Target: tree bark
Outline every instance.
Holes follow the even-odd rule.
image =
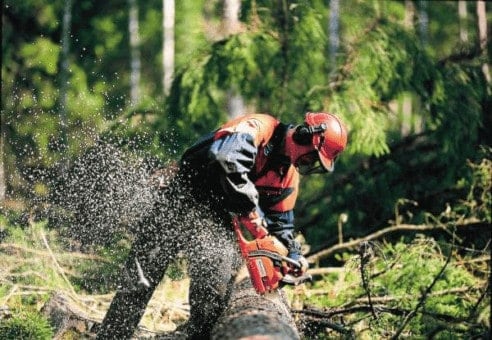
[[[240,11],[241,7],[241,2],[238,0],[224,0],[224,4],[223,15],[222,20],[223,30],[223,35],[226,37],[235,34],[239,33],[241,29],[241,24],[239,18]],[[227,105],[228,115],[229,119],[233,119],[245,113],[245,106],[244,101],[238,89],[232,86],[227,92]]]
[[[60,80],[60,105],[59,109],[61,141],[60,149],[64,152],[68,146],[67,134],[68,122],[68,98],[69,76],[69,66],[70,36],[72,16],[71,17],[72,4],[72,0],[65,0],[64,5],[64,9],[62,31],[62,44],[61,61],[59,78]]]
[[[329,7],[330,11],[329,20],[329,53],[331,65],[331,68],[334,69],[336,65],[336,59],[340,43],[339,30],[340,8],[340,4],[339,0],[331,0]]]
[[[4,113],[0,114],[0,208],[2,208],[6,197],[6,178],[5,174],[4,157],[5,148],[4,144],[6,127],[3,125],[7,123],[4,120]]]
[[[477,16],[478,26],[479,44],[482,55],[486,58],[487,54],[487,26],[486,9],[486,5],[484,0],[478,0],[477,3]],[[490,85],[491,79],[488,62],[486,60],[482,66],[482,71],[486,80]]]
[[[460,32],[459,37],[460,35],[460,41],[463,43],[467,43],[468,41],[467,18],[467,6],[466,1],[462,0],[458,0],[458,6],[459,22]]]
[[[223,28],[225,36],[239,32],[241,28],[241,24],[239,20],[239,14],[241,6],[240,0],[224,0],[223,21]]]
[[[425,1],[420,0],[419,2],[418,11],[418,20],[419,36],[423,45],[426,45],[428,41],[429,15],[428,17],[427,8],[427,2]]]
[[[140,45],[139,28],[138,9],[138,5],[136,0],[128,0],[129,12],[129,27],[128,25],[130,40],[130,56],[131,60],[130,62],[131,66],[130,83],[130,105],[134,106],[138,104],[140,96],[139,89],[141,67],[139,45]]]
[[[235,286],[227,307],[215,325],[212,332],[211,339],[215,340],[238,339],[257,339],[268,340],[277,340],[300,339],[298,332],[293,319],[284,294],[281,290],[263,295],[258,295],[252,286],[249,278],[247,278]]]
[[[299,334],[286,299],[285,293],[281,290],[264,295],[258,295],[252,286],[250,281],[247,277],[235,285],[228,304],[212,330],[210,340],[254,339],[269,340],[300,340]],[[55,293],[40,311],[49,319],[55,331],[55,339],[61,339],[70,334],[76,334],[83,338],[95,338],[101,326],[102,314],[94,314],[94,310],[84,310],[75,299],[62,293]],[[131,338],[136,339],[145,338],[183,340],[187,338],[186,334],[178,330],[171,332],[155,332],[140,325]]]
[[[163,0],[163,49],[162,53],[163,73],[163,87],[164,95],[166,96],[169,94],[172,82],[174,71],[174,64],[175,42],[174,37],[175,15],[175,0]]]

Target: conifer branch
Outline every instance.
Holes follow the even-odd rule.
[[[415,308],[409,313],[405,317],[402,323],[395,333],[390,339],[393,340],[397,340],[400,335],[403,331],[407,325],[415,316],[419,310],[425,303],[429,294],[435,285],[441,277],[451,260],[454,247],[454,238],[453,240],[453,244],[445,263],[442,267],[438,274],[434,277],[433,281],[426,289],[422,294]]]

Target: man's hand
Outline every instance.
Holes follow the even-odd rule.
[[[300,276],[304,275],[307,271],[309,267],[309,264],[307,260],[304,256],[301,255],[297,260],[300,263],[301,267],[299,268],[295,268],[293,271],[294,276]]]
[[[289,252],[288,257],[292,258],[294,260],[298,261],[300,265],[300,268],[293,268],[291,272],[294,276],[301,276],[305,274],[309,267],[309,263],[305,257],[301,255],[301,247],[300,243],[296,240],[292,240],[289,245]]]
[[[262,214],[257,211],[258,210],[254,210],[247,215],[243,215],[239,217],[239,222],[251,233],[254,238],[262,238],[268,235],[267,226],[266,222]]]

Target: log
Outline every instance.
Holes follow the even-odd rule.
[[[284,292],[281,290],[263,295],[258,295],[252,286],[248,276],[235,285],[228,304],[213,328],[211,335],[211,340],[245,340],[249,339],[266,340],[299,340],[300,337]],[[102,315],[80,308],[75,300],[69,296],[62,293],[56,293],[46,302],[41,311],[49,320],[55,331],[55,339],[62,339],[66,337],[75,336],[89,339],[94,338],[100,326]],[[153,339],[168,340],[187,339],[186,334],[179,331],[169,332],[155,332],[140,325],[131,339]]]
[[[263,295],[258,295],[252,286],[248,277],[235,285],[227,307],[219,318],[212,331],[211,336],[211,340],[238,339],[245,340],[250,339],[273,340],[278,340],[301,339],[287,303],[285,293],[281,290]]]
[[[102,315],[93,311],[88,311],[78,306],[78,301],[72,297],[61,292],[54,293],[41,309],[41,313],[48,319],[55,332],[53,340],[75,338],[86,339],[94,339],[100,326]],[[147,339],[155,337],[157,333],[140,326],[135,335],[136,339]]]
[[[88,313],[76,307],[69,297],[59,293],[54,293],[51,297],[45,304],[41,310],[42,314],[47,317],[55,331],[54,339],[62,339],[69,334],[73,334],[91,336],[99,320],[93,317]]]

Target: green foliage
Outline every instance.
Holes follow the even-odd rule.
[[[406,30],[396,23],[388,20],[379,20],[372,23],[360,38],[353,43],[349,52],[347,60],[341,65],[339,73],[344,82],[331,93],[327,99],[331,111],[340,113],[344,118],[351,132],[348,153],[382,156],[390,151],[387,139],[389,131],[394,124],[391,118],[391,112],[387,102],[393,100],[406,91],[413,91],[422,97],[427,97],[425,86],[435,77],[434,63],[417,40],[413,32]]]
[[[260,18],[261,22],[254,22],[257,26],[248,31],[234,35],[215,43],[208,49],[202,50],[187,67],[178,71],[173,84],[173,88],[167,102],[168,116],[161,116],[156,122],[156,129],[162,131],[175,127],[180,145],[187,146],[193,139],[212,130],[225,120],[227,95],[229,91],[238,92],[248,103],[255,104],[257,112],[268,112],[286,120],[301,121],[305,111],[322,109],[322,96],[316,89],[328,81],[325,76],[326,64],[324,58],[326,39],[321,23],[322,16],[306,2],[288,7],[261,7],[261,16],[257,18],[256,10],[245,5],[244,15],[254,21]]]
[[[48,340],[53,338],[54,334],[48,320],[38,313],[36,312],[19,312],[4,320],[0,324],[0,338],[7,340],[27,339]]]
[[[22,46],[20,51],[20,55],[24,60],[27,67],[34,69],[38,69],[42,72],[52,75],[57,72],[57,67],[60,48],[59,46],[48,39],[44,38],[38,38],[31,44]]]
[[[440,338],[453,337],[466,337],[483,333],[490,325],[482,318],[490,314],[489,301],[481,301],[481,296],[486,288],[486,273],[479,267],[473,267],[457,256],[448,263],[442,248],[452,246],[444,244],[440,245],[431,238],[417,236],[410,244],[405,242],[373,244],[369,255],[365,254],[364,260],[358,255],[351,256],[345,263],[344,271],[339,274],[332,274],[315,283],[313,289],[327,291],[326,295],[307,297],[306,304],[328,310],[344,310],[344,323],[355,330],[357,338],[362,337],[376,338],[387,337],[396,331],[406,315],[415,310],[421,299],[425,300],[422,307],[411,320],[403,334],[417,338],[424,338],[434,333]],[[447,320],[447,326],[444,330],[442,320]],[[371,295],[371,303],[367,298]],[[374,307],[375,314],[371,314]],[[438,275],[445,268],[442,274]]]
[[[483,158],[478,164],[470,163],[470,167],[473,169],[470,186],[468,195],[461,208],[463,214],[471,216],[475,216],[479,219],[488,223],[492,223],[492,163],[490,155],[492,154],[492,150],[489,148],[487,152],[489,158]]]
[[[106,293],[117,285],[119,279],[118,275],[120,266],[126,259],[129,248],[128,240],[122,237],[118,241],[115,234],[115,240],[109,247],[94,247],[94,249],[86,249],[86,254],[69,249],[77,246],[77,242],[68,238],[60,236],[59,230],[46,230],[46,222],[33,223],[26,227],[12,225],[4,219],[5,227],[3,232],[6,236],[3,242],[12,246],[0,247],[0,265],[5,269],[2,276],[6,283],[6,292],[0,292],[0,299],[6,297],[15,285],[28,286],[45,294],[29,295],[33,303],[37,304],[45,302],[50,291],[62,290],[69,291]],[[30,304],[29,300],[11,297],[10,302],[15,306],[20,305],[24,306]],[[60,271],[60,267],[69,274]],[[13,246],[14,252],[8,250]],[[44,241],[48,242],[48,247]]]
[[[130,247],[129,240],[125,238],[115,239],[115,241],[111,244],[105,247],[100,246],[94,247],[90,252],[97,261],[89,261],[81,259],[74,261],[76,274],[70,277],[71,282],[76,290],[82,292],[89,294],[107,294],[115,290],[123,278],[120,277],[122,267],[127,259]]]

